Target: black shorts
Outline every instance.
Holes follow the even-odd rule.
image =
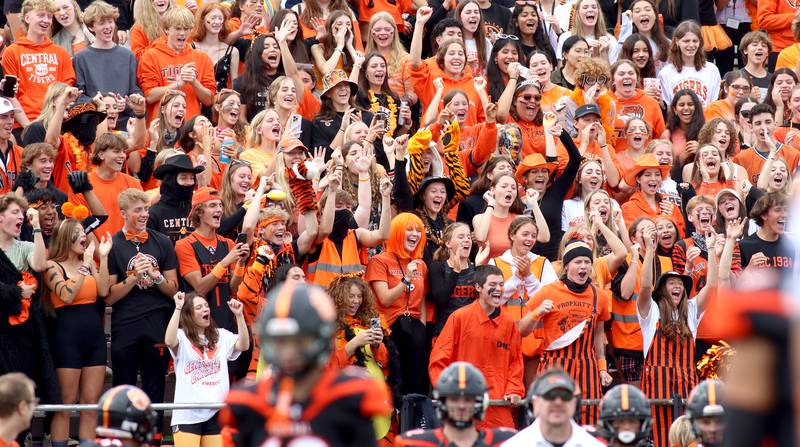
[[[218,419],[218,411],[213,417],[206,421],[193,424],[186,424],[174,425],[171,427],[173,433],[180,432],[202,436],[219,435],[221,432],[221,428]]]
[[[101,317],[95,304],[83,304],[66,306],[56,309],[57,315],[55,326],[54,347],[53,351],[55,367],[77,369],[93,366],[105,366],[107,355],[106,337],[103,329]]]

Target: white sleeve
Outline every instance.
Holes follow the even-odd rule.
[[[662,68],[663,69],[657,75],[660,82],[662,99],[668,106],[670,105],[673,97],[672,88],[669,78],[673,71],[674,71],[673,66],[670,64]]]
[[[713,101],[717,100],[719,93],[721,83],[721,79],[719,71],[716,65],[707,62],[705,68],[708,72],[709,82],[709,95],[707,99],[706,107]]]
[[[236,343],[238,340],[238,335],[231,332],[225,329],[219,329],[219,338],[218,343],[220,348],[224,349],[224,354],[228,361],[232,361],[237,359],[240,355],[241,351],[236,350]]]
[[[627,14],[622,14],[619,34],[618,45],[621,46],[627,38],[631,35],[633,31],[633,27],[631,18]]]
[[[509,298],[518,292],[521,297],[523,290],[522,291],[523,282],[516,273],[515,269],[512,265],[512,275],[504,283],[503,294],[504,298]]]
[[[643,337],[643,354],[646,359],[649,348],[654,340],[657,328],[657,324],[660,318],[660,311],[656,302],[651,297],[651,303],[648,315],[640,315],[638,306],[636,306],[638,319],[640,324],[642,337]]]
[[[524,286],[528,297],[533,297],[537,291],[541,288],[542,284],[539,280],[534,274],[530,274],[529,276],[524,279]]]
[[[687,314],[687,321],[689,328],[692,333],[694,338],[696,338],[697,330],[702,319],[705,313],[699,314],[698,313],[697,299],[692,299],[688,301]]]
[[[177,338],[178,344],[176,350],[171,349],[173,348],[167,347],[174,361],[177,362],[183,357],[182,352],[186,347],[191,346],[191,343],[186,336],[184,331],[181,329],[177,329]]]
[[[616,39],[613,34],[609,35],[611,41],[609,47],[608,60],[609,64],[613,65],[616,62],[621,51],[621,46],[619,43],[622,41]]]
[[[566,39],[571,36],[571,32],[567,31],[564,31],[559,37],[556,50],[556,58],[559,60],[563,59],[562,58],[562,53],[563,45]]]

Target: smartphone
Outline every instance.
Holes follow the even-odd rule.
[[[528,80],[532,80],[535,79],[535,75],[530,68],[524,66],[520,66],[519,69],[519,75],[524,78]]]
[[[376,122],[381,121],[384,123],[384,127],[387,132],[389,129],[389,116],[388,111],[386,111],[386,110],[382,108],[375,112],[375,120]]]
[[[18,77],[11,75],[5,75],[4,78],[5,83],[2,92],[2,97],[13,98],[15,95],[15,90],[17,83]]]
[[[236,244],[242,243],[246,244],[247,242],[248,237],[246,233],[239,233],[236,238],[235,241]]]
[[[660,83],[658,79],[656,78],[643,78],[643,87],[646,89],[651,88],[656,89],[660,89]]]
[[[372,329],[381,329],[381,319],[377,317],[375,318],[371,318],[370,320]]]

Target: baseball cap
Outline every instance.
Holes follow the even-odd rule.
[[[10,101],[8,99],[0,97],[0,114],[4,114],[9,112],[14,111],[14,107]]]
[[[595,104],[586,104],[577,108],[574,116],[577,119],[587,115],[593,114],[599,117],[601,114],[599,107]]]
[[[566,372],[560,371],[551,371],[545,373],[536,380],[533,385],[533,396],[541,396],[557,389],[564,389],[574,394],[576,389],[574,381]]]

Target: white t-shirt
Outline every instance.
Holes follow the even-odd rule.
[[[170,350],[173,359],[176,379],[174,403],[216,403],[224,401],[229,390],[228,361],[236,360],[241,353],[234,348],[239,336],[219,327],[219,338],[215,350],[205,353],[192,345],[182,329],[177,330],[178,344],[177,352]],[[214,409],[194,409],[192,410],[175,410],[172,415],[171,425],[202,423],[212,418],[218,410]]]
[[[562,231],[567,231],[572,226],[585,225],[584,201],[579,197],[574,197],[563,202],[562,211]],[[615,199],[611,199],[612,211],[621,211],[621,207]]]
[[[692,66],[684,66],[683,70],[678,72],[673,64],[668,64],[663,67],[658,74],[659,79],[662,91],[662,99],[668,104],[670,104],[675,94],[682,89],[688,89],[696,93],[704,107],[708,107],[710,103],[718,99],[721,79],[719,71],[717,67],[709,62],[706,62],[705,66],[699,72]]]
[[[637,314],[640,325],[644,343],[643,348],[643,356],[646,358],[649,349],[656,335],[657,326],[660,319],[660,310],[656,302],[651,297],[651,304],[649,314],[645,316],[640,315],[637,305]],[[697,329],[703,317],[703,313],[698,315],[697,299],[691,299],[688,301],[687,312],[688,316],[687,320],[688,326],[692,335],[693,339],[696,338]]]

